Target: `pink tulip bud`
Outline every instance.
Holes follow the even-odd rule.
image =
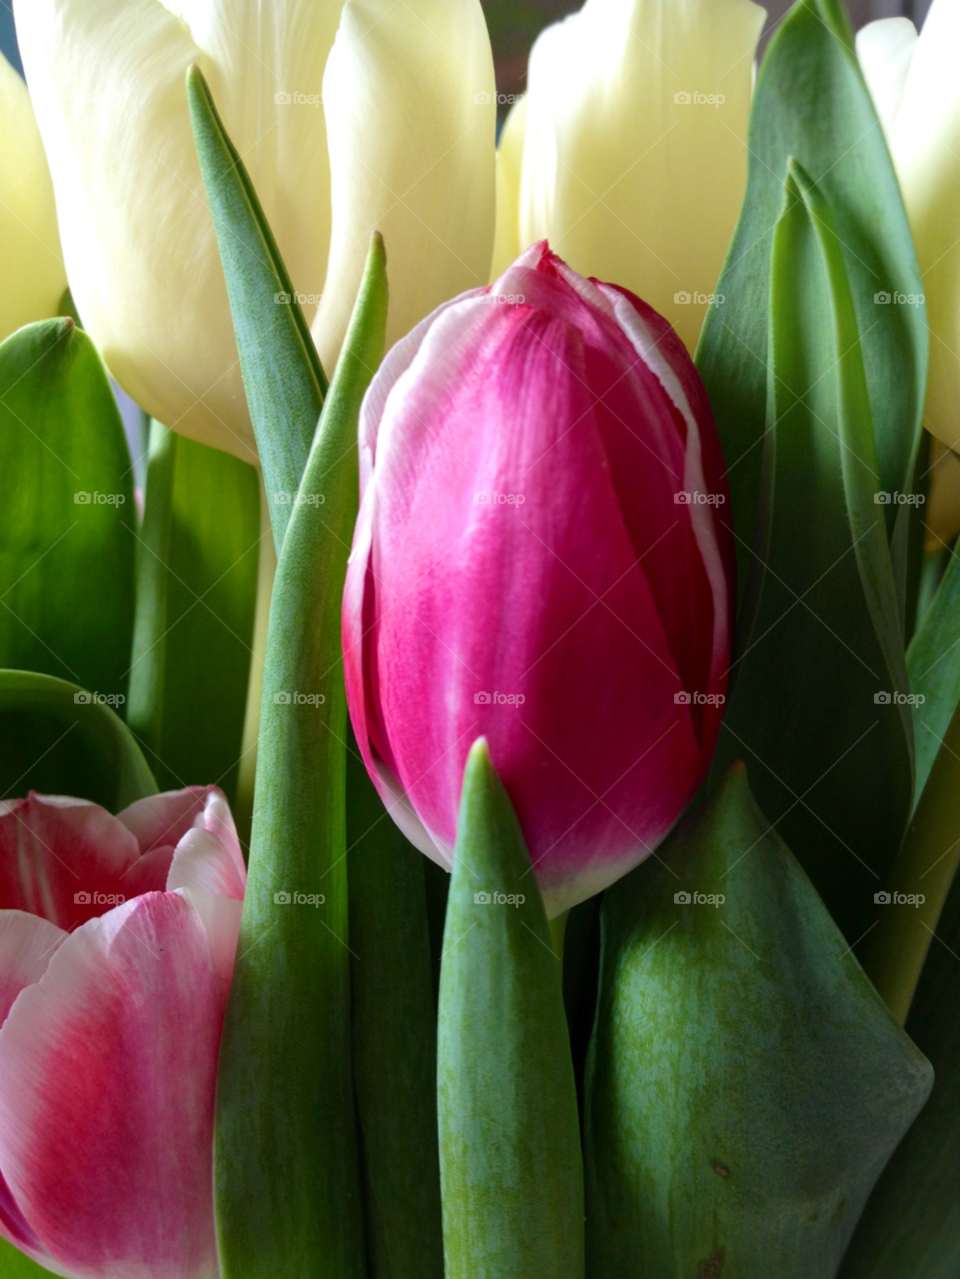
[[[345,671],[352,721],[368,770],[397,823],[424,853],[451,866],[463,768],[470,745],[482,734],[516,809],[551,916],[607,887],[650,853],[673,825],[705,773],[719,732],[729,660],[734,558],[723,457],[704,388],[681,342],[665,320],[630,292],[576,275],[542,243],[525,252],[494,286],[463,295],[442,307],[393,348],[371,386],[360,417],[361,503],[344,598]]]
[[[216,787],[196,787],[143,799],[115,816],[87,801],[42,795],[0,803],[0,1235],[54,1273],[79,1279],[215,1279],[219,1272],[213,1216],[213,1113],[218,1052],[247,876],[227,800]]]

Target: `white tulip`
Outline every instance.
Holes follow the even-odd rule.
[[[53,189],[43,147],[26,86],[12,66],[0,54],[0,128],[4,137],[0,155],[0,341],[24,324],[56,315],[67,284],[58,233]]]
[[[756,46],[765,12],[749,0],[588,0],[581,11],[542,33],[532,51],[529,68],[519,219],[519,246],[544,238],[578,272],[629,287],[669,319],[692,351],[738,217],[746,180],[746,144]]]

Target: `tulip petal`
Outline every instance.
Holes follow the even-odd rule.
[[[82,926],[61,944],[40,981],[22,992],[0,1032],[0,1168],[33,1233],[56,1264],[81,1279],[172,1279],[212,1279],[218,1273],[213,1225],[211,1162],[213,1105],[217,1054],[225,1005],[225,988],[215,969],[205,927],[196,909],[182,894],[168,893],[144,896]]]
[[[493,241],[495,206],[495,89],[491,49],[480,0],[347,0],[324,80],[330,154],[333,218],[327,286],[312,330],[325,368],[334,368],[363,272],[371,231],[382,232],[389,261],[391,300],[387,334],[388,347],[449,297],[488,281]]]
[[[894,17],[868,23],[856,35],[856,50],[859,61],[886,134],[889,140],[902,99],[907,77],[917,43],[917,31],[910,18]]]
[[[46,970],[54,952],[68,934],[42,918],[15,910],[0,910],[0,1025],[1,1027],[21,990],[38,981]]]
[[[496,186],[496,228],[493,258],[492,279],[496,280],[518,257],[525,246],[520,244],[520,203],[524,144],[526,129],[526,98],[521,98],[511,109],[503,126],[497,151]]]

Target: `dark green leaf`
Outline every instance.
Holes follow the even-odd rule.
[[[347,821],[350,943],[355,959],[351,969],[354,1073],[361,1144],[370,1279],[444,1279],[436,1099],[436,1015],[424,878],[425,857],[410,845],[388,815],[353,744],[347,758]]]
[[[264,678],[254,814],[248,882],[220,1062],[215,1145],[216,1193],[221,1264],[224,1279],[363,1279],[365,1266],[352,1084],[345,814],[346,707],[340,637],[341,598],[358,500],[357,422],[361,400],[383,353],[387,303],[383,245],[375,239],[351,325],[301,482],[300,494],[325,494],[322,506],[303,502],[295,506],[281,551],[271,605]],[[322,904],[287,902],[276,893],[325,897]]]
[[[121,421],[102,362],[90,340],[68,319],[42,321],[16,331],[0,347],[0,666],[43,672],[105,694],[126,696],[133,620],[134,578],[134,508],[131,464]]]
[[[877,465],[855,309],[831,207],[795,163],[788,172],[784,209],[773,238],[769,342],[771,427],[764,441],[773,500],[764,563],[758,566],[757,619],[752,643],[734,664],[737,677],[721,740],[720,756],[724,761],[747,752],[757,800],[799,858],[852,943],[868,929],[873,915],[873,895],[890,871],[909,815],[912,779],[912,727],[908,705],[895,702],[908,688],[893,572],[880,505],[875,503]]]
[[[910,492],[925,386],[928,341],[922,305],[874,303],[876,293],[920,295],[923,287],[900,192],[877,116],[857,62],[847,19],[837,0],[799,0],[770,41],[758,75],[750,123],[747,194],[717,290],[725,299],[723,306],[709,309],[696,358],[717,420],[728,467],[742,589],[751,563],[767,414],[770,266],[774,229],[780,216],[783,186],[790,156],[799,160],[835,213],[839,247],[850,279],[877,442],[879,491]],[[897,512],[907,510],[892,503],[883,508],[891,536]]]
[[[128,721],[145,745],[162,790],[209,782],[220,785],[233,803],[240,756],[250,663],[260,538],[259,483],[255,469],[229,455],[177,435],[153,423],[144,520],[138,546],[137,603]]]
[[[327,388],[325,376],[284,264],[243,162],[226,133],[202,73],[196,65],[188,71],[187,88],[195,140],[227,284],[243,379],[260,458],[278,552],[293,509],[290,499],[298,489]],[[280,494],[287,494],[287,501],[277,500]]]
[[[563,1005],[561,961],[554,953],[542,901],[514,810],[490,763],[483,739],[472,748],[466,765],[444,941],[438,1039],[438,1085],[446,1279],[575,1279],[583,1274],[583,1183],[575,1085]]]
[[[729,1275],[741,1279],[826,1279],[833,1275],[871,1186],[930,1092],[931,1068],[886,1010],[805,875],[751,798],[744,766],[736,762],[712,797],[684,821],[661,852],[607,892],[603,908],[603,958],[598,1013],[588,1072],[586,1140],[589,1273],[603,1279],[680,1279]]]
[[[43,674],[0,669],[0,799],[22,796],[32,789],[42,793],[67,795],[88,799],[115,813],[138,799],[157,792],[157,785],[132,733],[109,706],[77,686]]]
[[[916,795],[919,799],[960,698],[960,557],[950,554],[938,589],[913,638],[908,653],[911,692],[926,699],[913,712],[916,740]]]

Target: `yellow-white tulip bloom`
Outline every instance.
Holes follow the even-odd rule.
[[[746,180],[746,144],[755,51],[765,12],[749,0],[587,0],[581,11],[540,34],[530,58],[519,204],[519,241],[522,247],[543,237],[576,271],[629,287],[669,319],[692,350],[738,217]]]
[[[889,19],[870,24],[857,37],[858,54],[888,137],[920,263],[930,331],[930,364],[924,423],[930,432],[949,447],[960,452],[960,78],[956,72],[960,51],[960,0],[934,0],[918,39],[907,19]]]
[[[331,368],[343,340],[365,263],[371,230],[382,231],[387,252],[390,295],[387,341],[389,346],[449,297],[487,283],[493,244],[495,207],[495,90],[492,54],[480,0],[347,0],[324,80],[332,180],[333,224],[329,274],[313,332],[324,366]]]
[[[0,235],[0,341],[24,324],[56,315],[67,284],[59,239],[53,190],[40,136],[26,86],[12,66],[0,55]]]

